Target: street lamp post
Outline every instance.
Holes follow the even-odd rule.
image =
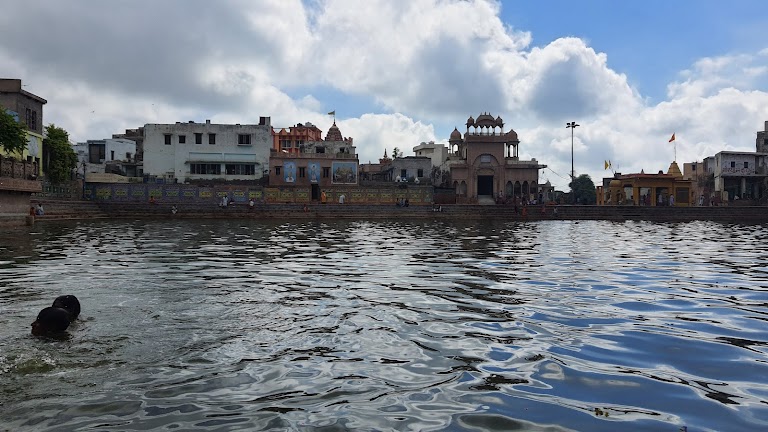
[[[85,199],[85,184],[86,168],[86,164],[84,160],[82,163],[83,176],[82,181],[82,199]]]
[[[568,122],[566,127],[571,129],[571,160],[572,164],[571,175],[571,187],[572,203],[575,203],[575,196],[573,186],[575,173],[574,168],[574,129],[580,125],[575,122]]]

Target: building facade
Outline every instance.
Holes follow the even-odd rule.
[[[503,120],[499,117],[494,119],[489,113],[483,113],[476,119],[470,116],[466,123],[466,131],[464,136],[455,128],[449,139],[450,151],[448,159],[452,182],[457,196],[457,203],[477,202],[480,197],[496,198],[500,196],[518,199],[534,199],[539,192],[538,178],[539,170],[546,167],[535,160],[520,160],[518,153],[519,140],[516,132],[511,129],[505,133]]]
[[[196,180],[232,181],[237,180],[259,180],[268,173],[270,152],[273,143],[270,117],[261,117],[258,124],[212,124],[209,119],[204,123],[193,122],[170,124],[148,124],[144,125],[143,158],[143,172],[145,177],[150,176],[158,181],[173,182],[186,182]]]
[[[272,149],[269,161],[269,185],[280,187],[295,187],[308,188],[311,200],[321,200],[321,190],[336,186],[353,186],[359,184],[358,159],[352,138],[344,138],[334,120],[324,140],[307,141],[301,144],[297,151],[288,151],[288,148]]]
[[[139,177],[140,175],[137,168],[138,164],[136,157],[136,142],[128,139],[105,139],[101,140],[89,140],[85,142],[77,143],[74,147],[78,160],[78,174],[93,173],[113,173],[123,175],[129,177]]]
[[[768,168],[766,164],[767,153],[726,151],[722,151],[714,155],[714,162],[713,166],[715,194],[724,200],[728,201],[736,199],[756,199],[763,196],[765,189],[765,181],[768,176]]]
[[[304,149],[306,144],[312,142],[318,142],[322,141],[322,131],[310,122],[303,124],[300,123],[295,126],[278,130],[273,130],[273,149],[277,151],[282,151],[294,154],[301,153]]]
[[[20,122],[25,124],[29,131],[39,135],[43,135],[43,105],[47,103],[45,99],[24,90],[20,79],[0,79],[0,106],[17,114]]]
[[[14,117],[18,122],[27,126],[27,148],[19,155],[5,154],[0,148],[0,154],[11,157],[19,158],[29,163],[35,164],[37,172],[36,176],[41,176],[43,172],[43,117],[43,106],[48,102],[41,97],[24,90],[21,79],[0,79],[0,107]]]
[[[597,186],[597,195],[598,205],[627,205],[650,206],[689,206],[696,202],[692,186],[692,180],[685,179],[677,164],[674,160],[670,165],[667,173],[660,171],[656,174],[647,174],[643,172],[630,174],[615,173],[613,177],[604,178],[602,186]]]
[[[430,159],[432,167],[444,167],[447,161],[449,152],[447,146],[443,144],[436,144],[433,140],[428,142],[423,142],[413,148],[414,155],[418,157],[426,157]]]

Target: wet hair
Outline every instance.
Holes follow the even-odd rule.
[[[56,298],[54,301],[52,306],[56,308],[61,308],[67,311],[70,317],[68,321],[73,322],[80,315],[81,307],[79,301],[74,295],[64,295]]]
[[[36,319],[32,324],[32,334],[38,336],[63,332],[67,329],[70,323],[70,313],[65,309],[57,307],[46,307],[40,311]]]

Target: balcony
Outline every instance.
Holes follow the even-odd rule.
[[[0,156],[0,190],[23,192],[42,192],[42,187],[41,182],[37,180],[38,166],[37,162],[16,161],[17,159]]]

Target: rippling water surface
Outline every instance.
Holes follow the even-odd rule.
[[[768,429],[768,226],[700,222],[675,224],[547,221],[538,223],[361,221],[268,223],[223,221],[88,222],[40,225],[0,236],[0,430],[140,430],[485,431],[673,431],[759,431]],[[63,340],[33,338],[28,332],[37,312],[60,294],[75,294],[81,299],[83,313]]]

